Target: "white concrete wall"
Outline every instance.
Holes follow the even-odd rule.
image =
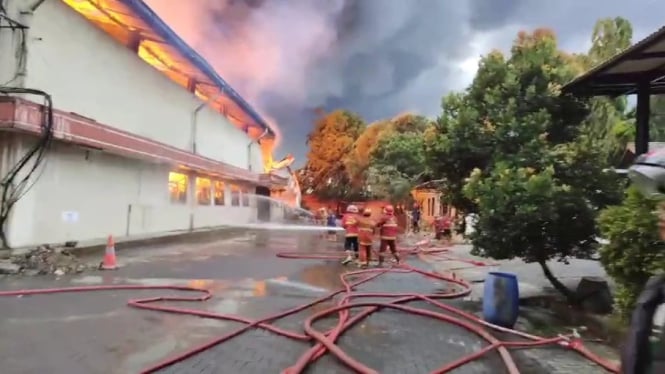
[[[191,150],[193,112],[202,102],[192,94],[146,63],[130,50],[117,42],[59,0],[47,0],[35,13],[31,19],[23,19],[29,26],[26,87],[41,89],[51,94],[55,108],[76,113],[114,127],[137,134],[186,150]],[[206,106],[196,115],[197,129],[197,150],[201,155],[239,167],[248,168],[247,135],[233,125],[223,116]],[[11,45],[9,31],[1,29],[0,49],[11,53],[0,53],[0,76],[7,76],[15,64],[9,56],[14,56],[12,48],[4,49]],[[21,0],[8,0],[11,4],[27,3]]]
[[[260,146],[257,142],[252,143],[249,155],[250,160],[251,170],[256,173],[265,173],[263,159]]]
[[[200,206],[190,200],[190,204],[174,204],[169,202],[168,183],[168,174],[170,170],[167,166],[141,162],[65,144],[54,144],[38,182],[15,206],[7,228],[8,236],[11,247],[23,247],[46,243],[60,243],[70,240],[82,242],[101,239],[110,234],[120,238],[142,236],[148,234],[251,223],[256,221],[256,207],[231,206],[231,192],[227,190],[225,194],[226,206]],[[0,136],[1,165],[13,164],[11,157],[23,153],[34,142],[34,138],[2,132]],[[65,212],[74,212],[73,216],[68,221]],[[0,166],[0,173],[4,174],[6,167]]]

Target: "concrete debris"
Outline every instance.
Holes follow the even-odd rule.
[[[12,256],[8,260],[0,261],[0,274],[20,274],[28,276],[52,274],[59,276],[67,274],[78,273],[85,271],[88,267],[85,263],[81,262],[69,249],[61,247],[52,247],[48,245],[43,245],[25,254]]]
[[[8,260],[1,260],[0,263],[0,274],[8,275],[17,274],[20,272],[21,268],[17,265],[13,263]]]

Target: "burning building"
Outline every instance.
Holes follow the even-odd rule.
[[[206,61],[184,42],[142,0],[4,0],[0,6],[0,124],[1,229],[3,245],[17,247],[46,243],[94,240],[110,234],[123,237],[139,236],[171,231],[180,231],[250,222],[266,214],[250,197],[255,193],[267,195],[285,180],[265,177],[273,159],[264,162],[276,133],[248,103],[223,80]]]

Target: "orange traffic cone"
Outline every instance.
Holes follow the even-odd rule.
[[[117,269],[117,262],[115,250],[114,240],[112,236],[113,235],[109,235],[107,242],[107,246],[106,246],[104,259],[102,264],[100,268],[103,270],[113,270]]]

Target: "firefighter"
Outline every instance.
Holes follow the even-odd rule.
[[[421,210],[420,206],[418,203],[414,203],[412,212],[411,213],[412,225],[412,229],[413,233],[417,233],[420,232],[420,228]]]
[[[398,227],[397,220],[394,213],[394,209],[392,205],[386,205],[383,211],[383,215],[377,225],[380,229],[379,267],[383,264],[385,250],[389,249],[393,257],[393,262],[399,263],[400,259],[396,247],[396,242],[398,231]]]
[[[435,240],[441,240],[443,236],[443,216],[439,215],[436,215],[433,222],[433,227],[435,235]]]
[[[358,239],[359,241],[359,248],[360,254],[359,265],[363,268],[368,267],[371,259],[371,251],[374,233],[376,228],[376,222],[371,217],[372,212],[370,208],[365,208],[363,211],[362,217],[359,221],[358,227],[359,233]]]
[[[325,210],[320,208],[314,211],[314,220],[316,225],[324,225],[325,223],[326,218],[325,217]]]
[[[452,237],[452,224],[450,216],[440,216],[440,215],[435,218],[434,222],[435,236],[435,240],[441,240],[450,241]]]
[[[346,257],[341,263],[345,265],[353,261],[354,258],[358,258],[358,217],[357,215],[359,211],[356,205],[349,205],[342,219],[342,227],[346,230],[344,246]]]

